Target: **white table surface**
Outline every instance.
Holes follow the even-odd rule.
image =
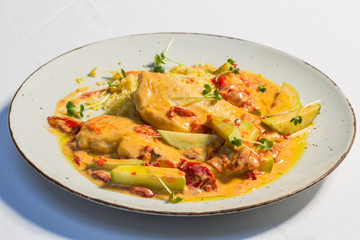
[[[313,65],[330,77],[342,90],[351,102],[357,116],[360,112],[360,2],[356,0],[301,0],[197,1],[193,0],[171,1],[153,0],[149,1],[59,0],[0,0],[0,68],[1,72],[0,103],[0,150],[1,154],[0,181],[0,239],[189,239],[360,239],[360,198],[359,175],[360,151],[358,134],[351,151],[341,165],[323,181],[303,192],[280,202],[253,210],[227,215],[203,217],[163,217],[128,212],[100,205],[75,196],[53,184],[36,172],[19,154],[10,137],[7,118],[10,102],[19,85],[36,69],[53,58],[69,50],[92,42],[114,37],[149,32],[197,32],[229,36],[257,42],[289,53]]]

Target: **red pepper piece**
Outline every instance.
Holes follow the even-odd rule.
[[[130,189],[130,193],[131,192],[139,196],[146,198],[150,198],[154,196],[155,194],[151,189],[143,187],[141,187],[135,186],[137,187],[133,187]]]
[[[77,134],[80,130],[84,123],[85,122],[80,121],[76,121],[72,119],[65,117],[51,116],[47,118],[49,125],[53,128],[55,128],[65,133],[70,134]]]
[[[179,164],[179,169],[185,172],[186,174],[186,184],[190,187],[199,188],[204,190],[208,192],[217,189],[217,186],[215,178],[211,171],[204,165],[200,163],[196,162],[192,162],[181,159],[181,161]]]

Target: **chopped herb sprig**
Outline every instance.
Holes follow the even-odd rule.
[[[164,52],[163,52],[159,55],[160,54],[155,54],[154,61],[154,66],[153,71],[156,72],[164,73],[165,72],[165,68],[163,66],[165,63],[165,61],[171,62],[180,65],[185,65],[170,59],[167,57],[166,57]]]
[[[182,106],[186,106],[192,104],[192,103],[200,101],[204,99],[213,99],[216,101],[217,101],[223,98],[222,97],[219,91],[219,89],[215,89],[211,94],[212,89],[210,85],[209,84],[205,84],[204,86],[204,90],[202,91],[203,95],[204,96],[178,96],[173,98],[176,99],[190,98],[194,99],[190,101],[182,105]]]
[[[71,101],[68,101],[66,105],[67,113],[67,115],[72,116],[79,118],[80,118],[84,117],[83,112],[85,110],[85,106],[82,104],[81,103],[79,107],[76,107],[75,103]]]
[[[300,109],[300,110],[295,117],[290,120],[290,122],[293,122],[296,127],[297,124],[301,124],[302,122],[302,117],[300,115],[303,110],[304,109],[310,105],[315,104],[313,103],[318,103],[321,101],[319,100],[312,102],[306,105]]]
[[[263,150],[270,150],[273,146],[273,141],[269,140],[265,138],[263,138],[259,141],[255,141],[244,139],[240,139],[235,137],[231,142],[234,146],[238,147],[242,145],[244,141],[256,144],[256,147]]]
[[[259,85],[261,86],[257,86],[257,90],[262,93],[266,92],[267,91],[266,86],[267,85]]]
[[[258,142],[256,142],[257,146],[257,148],[264,150],[270,150],[273,146],[273,141],[269,140],[265,138],[261,138],[260,143]]]
[[[302,117],[298,115],[296,116],[289,121],[292,122],[293,122],[296,127],[297,124],[301,124],[302,122]]]
[[[117,72],[115,76],[111,82],[109,79],[108,84],[108,88],[105,90],[109,90],[107,89],[111,87],[116,87],[119,85],[114,83],[116,82],[114,81],[120,81],[125,78],[127,77],[127,73],[126,72],[122,67],[120,71],[121,73],[121,74]]]

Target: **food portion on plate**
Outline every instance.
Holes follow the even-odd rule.
[[[163,54],[155,55],[155,63],[152,71],[111,71],[112,77],[104,81],[107,87],[97,90],[91,90],[87,87],[79,88],[58,102],[54,115],[47,117],[51,132],[59,137],[63,153],[80,173],[102,188],[146,198],[160,199],[174,203],[186,201],[201,201],[226,198],[242,195],[261,187],[287,172],[300,156],[305,147],[305,140],[320,109],[320,104],[315,102],[302,106],[300,96],[294,87],[284,82],[280,87],[261,75],[240,70],[235,62],[231,59],[219,67],[203,64],[188,66],[179,63],[166,73],[164,66],[166,61],[172,61]],[[105,113],[91,118],[91,113],[100,109]],[[90,76],[96,77],[95,68]]]

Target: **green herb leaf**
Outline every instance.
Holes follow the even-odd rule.
[[[115,81],[108,81],[108,88],[113,87],[117,87],[118,85],[113,82]]]
[[[235,64],[235,61],[232,59],[228,59],[227,62],[233,65]]]
[[[159,65],[158,65],[154,67],[153,71],[155,72],[164,73],[165,72],[165,68]]]
[[[241,146],[243,141],[242,139],[237,139],[239,138],[234,137],[234,140],[231,141],[232,144],[237,147]]]
[[[302,122],[302,117],[298,115],[297,116],[291,119],[290,122],[294,122],[295,127],[297,124],[301,124]]]
[[[127,77],[126,71],[122,68],[121,67],[121,72],[123,76],[123,78]]]
[[[174,198],[176,199],[169,199],[170,202],[174,204],[178,203],[184,200],[182,199],[184,198],[178,197]]]
[[[273,146],[273,141],[267,140],[266,138],[262,138],[260,141],[260,142],[261,143],[257,142],[257,145],[258,143],[257,148],[264,150],[270,150]]]
[[[266,85],[259,85],[261,86],[257,86],[258,91],[262,93],[266,92],[267,88],[266,90]]]
[[[209,84],[205,84],[204,87],[205,88],[202,93],[205,95],[209,94],[211,91],[211,86]]]
[[[194,99],[190,101],[182,105],[182,106],[186,106],[192,104],[192,103],[200,101],[204,99],[215,99],[216,101],[216,102],[221,99],[222,99],[222,97],[218,89],[215,89],[213,93],[211,93],[211,87],[209,84],[205,84],[204,87],[205,88],[202,92],[204,96],[178,96],[173,98],[175,99],[188,98],[192,98]]]
[[[85,107],[82,103],[80,106],[80,110],[79,114],[81,118],[84,117],[83,112],[85,109]]]
[[[219,89],[218,89],[214,90],[214,91],[213,95],[216,101],[220,100],[221,98],[222,100],[222,97],[219,91]]]
[[[85,110],[85,106],[82,104],[80,105],[79,110],[79,115],[77,115],[77,112],[78,110],[74,102],[70,101],[68,101],[66,105],[67,113],[67,115],[76,117],[80,118],[84,117],[83,112]]]
[[[183,201],[183,198],[179,197],[174,198],[174,194],[176,193],[172,192],[171,193],[169,198],[169,202],[174,203],[175,204],[181,202],[179,201]]]
[[[75,116],[76,112],[76,109],[74,108],[71,108],[67,109],[67,115],[71,116]]]
[[[164,52],[163,52],[159,55],[160,54],[155,54],[154,61],[154,67],[153,71],[156,72],[164,73],[165,72],[165,68],[161,65],[164,64],[165,64],[165,60],[171,62],[172,62],[179,65],[184,65],[182,64],[177,62],[170,59],[166,57]],[[170,45],[172,42],[171,40]],[[169,44],[168,47],[170,46]],[[167,48],[165,51],[166,52]]]
[[[165,57],[166,56],[162,53],[161,55],[164,57],[160,57],[160,56],[159,54],[155,54],[154,61],[155,66],[158,66],[162,64],[165,64],[165,62],[163,61]]]
[[[76,106],[75,103],[71,101],[68,101],[66,105],[67,110],[68,109],[77,107]]]
[[[71,116],[75,116],[76,112],[77,112],[75,103],[71,101],[68,101],[66,105],[67,113],[67,115]]]

